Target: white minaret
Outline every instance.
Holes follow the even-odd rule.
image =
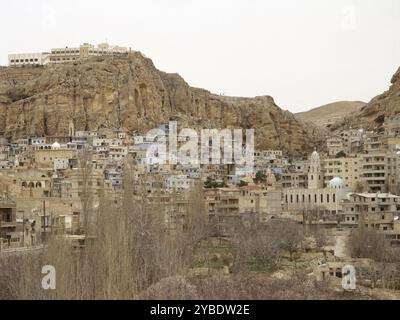
[[[311,189],[322,189],[324,186],[324,180],[323,173],[321,167],[320,158],[318,153],[316,150],[312,153],[311,158],[310,167],[308,175],[308,188]]]

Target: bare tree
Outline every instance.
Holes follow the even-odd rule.
[[[266,225],[259,225],[253,226],[249,229],[242,228],[238,229],[237,238],[237,243],[238,249],[234,269],[243,271],[254,270],[262,270],[273,271],[279,269],[281,262],[281,236],[276,228],[271,223]]]
[[[289,257],[290,261],[294,260],[295,256],[294,254],[298,252],[301,248],[302,241],[304,240],[304,234],[302,226],[294,222],[289,221],[287,222],[279,222],[276,226],[281,233],[281,248],[289,253]]]
[[[81,202],[82,214],[84,226],[83,224],[84,235],[89,236],[90,216],[90,211],[91,213],[93,203],[92,186],[90,185],[92,181],[93,168],[92,161],[92,152],[86,147],[78,153],[78,165],[79,169],[78,183],[79,195]]]

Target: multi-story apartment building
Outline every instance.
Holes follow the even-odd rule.
[[[362,142],[363,130],[356,130],[353,129],[349,130],[344,130],[339,134],[331,137],[327,139],[327,145],[328,155],[331,157],[337,156],[336,155],[341,152],[344,152],[347,156],[354,155],[360,152],[362,148]]]
[[[392,194],[400,195],[400,152],[396,151],[398,152],[388,152],[387,154],[387,158],[388,168],[387,166],[388,174],[388,178],[387,176],[388,184],[388,188],[389,192],[394,193]]]
[[[383,152],[386,150],[386,146],[383,142],[383,136],[380,134],[373,132],[367,132],[363,137],[363,148],[364,152],[369,153]]]
[[[256,151],[254,155],[255,164],[257,168],[261,169],[265,168],[278,166],[282,166],[283,162],[283,154],[281,150],[266,150],[262,151]]]
[[[327,145],[328,155],[332,157],[335,157],[338,153],[343,152],[344,152],[345,148],[344,143],[342,138],[337,136],[333,136],[335,137],[328,138],[327,141]]]
[[[370,192],[386,192],[388,188],[388,169],[387,154],[384,152],[373,152],[373,153],[360,154],[361,162],[361,169],[360,181],[364,182],[368,185]]]
[[[308,188],[308,174],[310,166],[310,161],[297,161],[292,165],[288,167],[287,172],[284,172],[281,179],[283,188]]]
[[[3,242],[3,239],[6,240],[9,233],[14,232],[15,232],[17,227],[16,218],[16,206],[15,202],[11,200],[8,196],[0,196],[0,242]]]
[[[341,225],[346,227],[355,228],[364,225],[365,227],[383,231],[394,231],[394,225],[398,219],[400,207],[400,197],[391,194],[383,193],[353,193],[348,195],[348,199],[344,199],[341,204],[343,208],[341,215]]]
[[[249,186],[241,188],[222,188],[216,189],[213,195],[208,190],[206,199],[208,203],[207,206],[209,211],[210,221],[215,224],[220,235],[231,235],[233,231],[235,223],[243,222],[247,223],[252,222],[256,222],[264,219],[269,216],[279,216],[282,212],[282,192],[279,190],[264,190],[258,186]]]
[[[357,157],[347,158],[339,158],[323,159],[323,168],[324,174],[325,186],[329,186],[329,181],[336,177],[339,177],[343,179],[345,187],[349,188],[354,190],[357,184],[360,180],[360,169],[361,159]]]

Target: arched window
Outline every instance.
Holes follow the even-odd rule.
[[[36,184],[36,188],[41,188],[42,186],[41,182],[37,182]]]
[[[32,182],[29,183],[29,188],[35,188],[35,184]]]
[[[22,181],[22,187],[25,188],[29,185],[26,184],[28,183],[24,181],[23,183]]]

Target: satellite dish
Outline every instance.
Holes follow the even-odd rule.
[[[399,220],[399,216],[395,216],[397,217],[394,217],[394,221],[398,221]]]

